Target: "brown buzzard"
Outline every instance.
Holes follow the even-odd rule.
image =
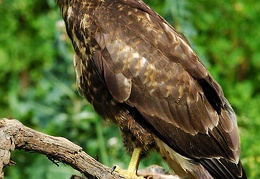
[[[75,57],[74,61],[79,90],[94,107],[101,116],[114,122],[121,129],[125,145],[130,153],[142,156],[150,149],[155,147],[169,165],[181,178],[216,178],[221,179],[242,178],[246,177],[239,158],[240,150],[240,142],[235,113],[226,99],[219,84],[216,82],[191,48],[185,37],[177,31],[159,15],[140,0],[57,0],[59,6],[66,25],[67,32],[72,42],[75,52]]]

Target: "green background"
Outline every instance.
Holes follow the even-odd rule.
[[[0,117],[17,118],[24,124],[32,128],[51,135],[65,137],[84,148],[93,157],[97,156],[102,163],[111,167],[116,164],[126,168],[129,161],[129,156],[125,154],[117,127],[103,120],[95,113],[90,105],[77,93],[73,65],[73,51],[61,20],[60,12],[54,0],[39,1],[33,0],[0,0]],[[237,114],[242,146],[241,159],[249,178],[254,179],[260,178],[260,100],[260,0],[233,0],[229,1],[223,0],[214,1],[160,0],[145,0],[148,4],[188,38],[193,48],[215,78],[221,85],[227,97]],[[6,179],[26,178],[31,179],[67,178],[76,173],[73,169],[59,162],[59,168],[42,155],[23,151],[14,151],[12,158],[18,165],[6,168]],[[153,163],[165,166],[156,152],[152,152],[141,164],[141,168]]]

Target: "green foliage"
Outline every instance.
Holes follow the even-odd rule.
[[[19,119],[26,125],[40,131],[53,135],[65,137],[81,146],[94,157],[98,156],[101,162],[111,167],[116,164],[126,168],[129,158],[122,148],[122,144],[117,127],[101,119],[96,114],[88,103],[79,96],[76,90],[75,78],[72,59],[73,52],[62,23],[59,10],[54,0],[41,1],[29,0],[0,0],[0,14],[1,18],[0,25],[0,113],[1,117],[11,117]],[[260,146],[258,141],[260,124],[260,117],[259,107],[260,97],[259,93],[260,87],[260,35],[259,31],[260,27],[260,1],[254,0],[247,1],[243,0],[227,2],[223,0],[217,1],[210,1],[146,0],[149,5],[164,17],[180,31],[184,33],[197,53],[214,77],[222,86],[226,96],[236,111],[241,134],[241,141],[242,147],[241,158],[250,179],[260,178]],[[21,151],[15,151],[12,158],[18,165],[6,168],[6,178],[14,179],[23,178],[40,178],[44,179],[53,178],[68,178],[76,171],[62,164],[58,167],[50,162],[46,157]],[[165,166],[157,154],[152,154],[142,162],[141,167],[154,163]]]

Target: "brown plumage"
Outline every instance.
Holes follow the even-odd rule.
[[[168,24],[165,20],[140,0],[57,0],[66,24],[67,32],[72,41],[75,52],[74,63],[80,92],[94,107],[97,112],[102,116],[109,119],[119,126],[124,137],[124,143],[131,154],[135,147],[141,147],[144,155],[150,149],[155,147],[173,170],[182,177],[187,178],[246,178],[245,174],[239,159],[240,149],[240,142],[235,113],[224,96],[221,88],[201,62],[189,45],[185,37]]]

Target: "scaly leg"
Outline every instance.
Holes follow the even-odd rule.
[[[139,160],[140,162],[140,157],[142,150],[141,148],[135,148],[132,154],[130,162],[128,168],[126,172],[120,171],[122,170],[118,167],[116,167],[115,171],[119,173],[124,177],[127,179],[132,179],[134,178],[143,179],[143,177],[138,177],[136,173],[138,168]]]

